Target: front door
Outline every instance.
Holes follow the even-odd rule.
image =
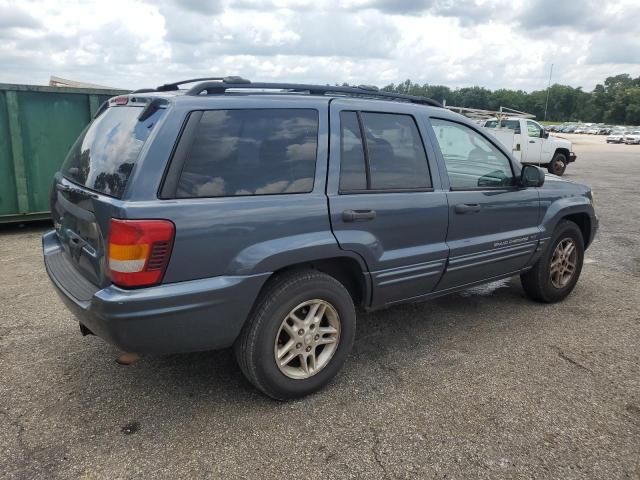
[[[526,162],[528,163],[539,164],[541,160],[542,151],[544,140],[543,136],[544,130],[537,123],[527,119],[527,142]]]
[[[420,123],[413,115],[384,112],[384,105],[378,112],[361,112],[345,109],[349,106],[335,99],[331,104],[331,133],[329,179],[327,191],[333,232],[341,248],[358,253],[365,261],[371,274],[373,290],[372,305],[379,306],[430,293],[440,279],[446,263],[448,251],[445,241],[448,219],[446,193],[440,189],[440,179],[430,174],[430,162],[435,162],[432,148],[425,151],[420,130]]]
[[[449,227],[446,241],[450,249],[450,257],[442,280],[438,286],[438,290],[457,287],[515,272],[524,267],[538,245],[539,194],[537,189],[517,187],[516,174],[517,170],[505,153],[480,132],[464,124],[452,121],[432,118],[433,133],[441,152],[441,161],[447,172],[450,189],[447,195],[449,207]]]

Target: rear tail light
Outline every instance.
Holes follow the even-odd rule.
[[[166,220],[128,220],[112,219],[111,222],[108,243],[108,266],[112,282],[118,286],[129,287],[151,286],[159,283],[162,279],[171,254],[175,230],[174,224]]]

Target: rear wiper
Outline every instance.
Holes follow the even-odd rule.
[[[62,191],[80,196],[86,198],[98,198],[98,195],[75,187],[69,186],[62,184],[57,184],[56,187],[57,191]]]

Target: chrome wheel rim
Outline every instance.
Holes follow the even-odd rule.
[[[340,319],[336,310],[329,302],[318,299],[312,299],[301,303],[290,311],[281,323],[274,343],[274,353],[276,364],[281,372],[289,378],[298,379],[306,379],[318,373],[328,364],[336,351],[340,339],[341,327]]]
[[[577,254],[576,245],[573,239],[569,238],[565,238],[558,243],[553,253],[550,266],[550,278],[553,286],[559,289],[564,288],[571,280],[575,274],[577,261]]]
[[[555,161],[554,159],[554,173],[560,173],[564,171],[565,166],[564,162],[560,159],[556,159]]]

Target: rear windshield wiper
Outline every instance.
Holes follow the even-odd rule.
[[[62,184],[56,184],[56,190],[77,195],[81,197],[88,198],[98,198],[98,195],[78,188]]]

